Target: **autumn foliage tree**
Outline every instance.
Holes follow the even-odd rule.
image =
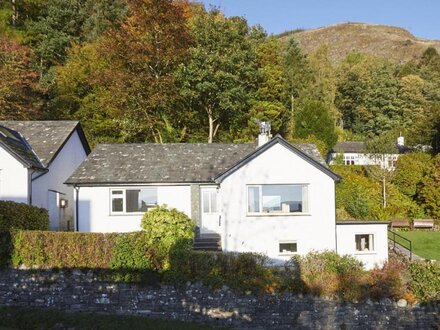
[[[41,118],[42,114],[41,108],[43,103],[42,95],[42,91],[39,87],[38,80],[38,75],[31,67],[31,62],[32,50],[16,41],[4,39],[0,39],[0,120],[28,120]]]
[[[101,124],[105,123],[100,131],[112,131],[111,140],[126,142],[153,141],[164,142],[163,132],[166,131],[169,121],[179,116],[173,106],[177,93],[173,74],[176,67],[184,58],[191,40],[186,27],[184,2],[176,4],[167,0],[128,0],[127,4],[128,14],[121,26],[110,30],[93,45],[87,44],[80,49],[74,49],[72,55],[63,68],[58,73],[59,98],[65,101],[69,98],[76,103],[72,116],[92,121],[98,116]],[[65,72],[68,68],[73,75],[77,75],[77,80]],[[75,99],[70,98],[71,94],[79,96]]]

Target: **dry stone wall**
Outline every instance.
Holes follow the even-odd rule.
[[[380,302],[343,303],[339,301],[289,294],[280,294],[256,296],[251,294],[237,295],[227,288],[214,292],[199,284],[189,284],[180,289],[169,286],[145,287],[133,284],[102,282],[93,272],[76,270],[64,271],[42,270],[37,271],[8,269],[2,269],[0,273],[0,305],[11,306],[50,308],[61,310],[127,314],[185,321],[194,321],[213,326],[239,328],[283,329],[288,328],[311,329],[327,328],[350,329],[404,328],[411,329],[440,329],[439,305],[434,304],[399,307],[398,304],[387,299]]]

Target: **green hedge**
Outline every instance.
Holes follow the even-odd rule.
[[[31,231],[19,230],[12,233],[12,266],[18,266],[23,265],[27,267],[46,268],[108,268],[112,259],[117,234],[89,233],[63,232],[41,231]]]
[[[422,301],[435,301],[440,302],[440,265],[438,264],[426,262],[414,262],[409,265],[409,277],[410,275],[409,285],[414,294],[415,294],[416,298]]]
[[[49,220],[48,211],[45,209],[32,206],[22,203],[18,203],[10,201],[0,201],[0,232],[6,232],[12,229],[41,230],[48,230],[49,226]]]

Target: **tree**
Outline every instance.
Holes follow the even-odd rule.
[[[423,179],[428,172],[431,166],[431,156],[426,153],[409,153],[400,156],[397,161],[392,182],[397,186],[399,190],[410,198],[417,199],[421,183]]]
[[[333,147],[337,141],[337,136],[335,129],[334,120],[331,118],[327,109],[323,103],[315,101],[305,101],[295,119],[295,137],[302,138],[306,138],[310,136],[313,136],[325,143],[327,147],[327,151]]]
[[[190,115],[197,118],[195,122],[203,126],[190,128],[196,130],[207,131],[207,140],[210,144],[221,131],[225,134],[236,136],[237,130],[242,128],[245,121],[245,115],[249,110],[249,103],[257,85],[257,70],[256,53],[253,46],[251,31],[244,19],[236,17],[226,18],[219,12],[215,10],[198,13],[191,19],[190,24],[191,35],[194,41],[189,50],[190,56],[189,61],[182,63],[176,74],[179,83],[180,93],[183,98],[183,106]]]
[[[258,44],[257,55],[259,80],[258,87],[253,98],[250,103],[251,107],[250,111],[248,115],[249,119],[247,125],[243,130],[243,134],[247,136],[247,140],[253,140],[258,133],[259,127],[255,120],[267,121],[271,121],[272,134],[282,133],[285,130],[284,119],[286,111],[286,104],[289,96],[285,88],[286,84],[285,78],[283,74],[282,57],[282,44],[276,37],[270,37]]]
[[[190,41],[184,15],[184,8],[167,0],[129,0],[127,4],[128,14],[120,27],[114,27],[94,43],[73,49],[65,66],[57,72],[57,101],[68,107],[67,111],[75,118],[80,118],[91,123],[95,132],[93,137],[95,141],[142,142],[146,141],[165,142],[162,132],[168,132],[170,118],[177,121],[182,115],[173,109],[173,103],[178,93],[175,87],[174,72],[176,68],[185,58]]]
[[[15,41],[0,38],[0,120],[28,120],[42,118],[43,91],[40,87],[38,81],[38,75],[31,67],[32,52],[29,48]]]
[[[296,109],[300,103],[301,98],[304,96],[304,92],[310,84],[312,78],[309,65],[306,57],[303,53],[297,41],[292,36],[287,43],[283,55],[283,69],[286,83],[286,87],[285,87],[289,94],[289,100],[287,104],[290,110],[286,118],[287,124],[287,138],[291,138],[295,135],[294,131],[295,127],[295,117],[298,110]]]
[[[433,160],[432,166],[429,172],[423,179],[421,183],[421,187],[419,193],[419,200],[430,215],[437,219],[440,219],[440,155],[437,155]]]

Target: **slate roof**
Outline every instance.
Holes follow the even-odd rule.
[[[333,153],[367,153],[366,147],[364,142],[349,141],[346,141],[342,142],[337,142],[335,146],[333,147],[332,152]],[[396,146],[398,145],[394,146],[395,152],[393,153],[398,154],[400,154],[407,153],[412,151],[412,149],[406,146]]]
[[[366,151],[365,148],[365,143],[363,142],[349,141],[346,141],[342,142],[337,142],[335,146],[333,147],[332,152],[339,153],[363,153]]]
[[[0,125],[0,145],[21,162],[26,166],[39,169],[44,169],[44,166],[23,137],[17,132],[6,127]]]
[[[152,144],[99,144],[65,183],[70,184],[102,184],[143,183],[171,183],[214,182],[216,177],[220,175],[248,156],[256,151],[257,147],[255,143],[242,143],[238,144],[230,143],[190,143]],[[293,144],[320,166],[328,168],[315,145],[310,143]]]
[[[85,149],[87,153],[91,151],[85,138],[84,134],[78,121],[0,121],[0,125],[16,132],[23,136],[27,143],[39,159],[39,160],[44,167],[48,167],[73,132],[77,129]]]

